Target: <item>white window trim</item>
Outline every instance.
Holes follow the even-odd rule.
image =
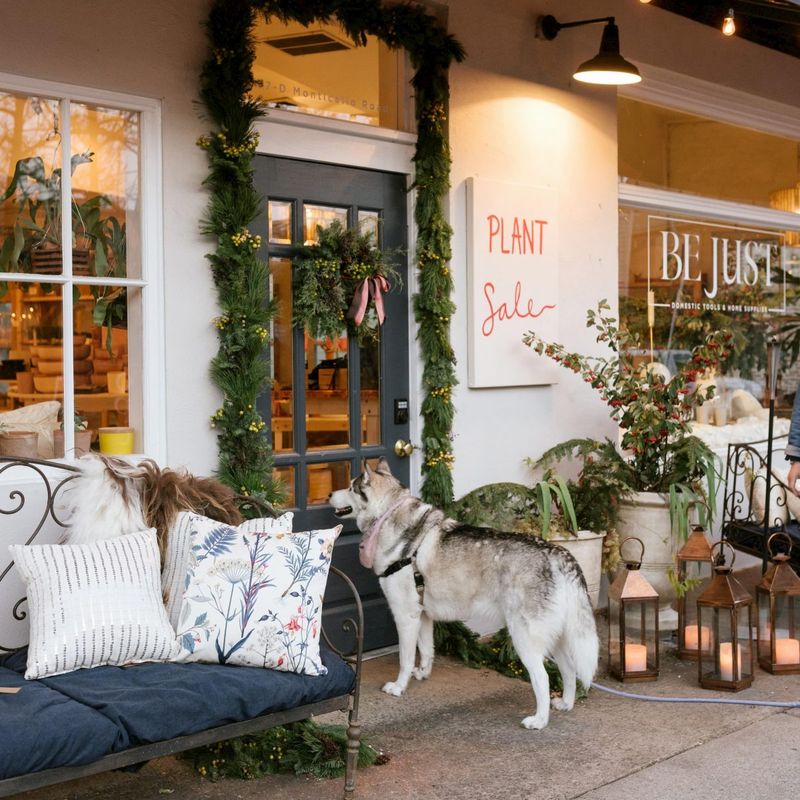
[[[142,414],[145,422],[142,440],[144,453],[161,462],[166,461],[166,368],[165,349],[162,167],[161,102],[155,99],[0,73],[0,89],[25,94],[51,97],[74,102],[101,105],[139,112],[141,127],[140,169],[142,258],[141,279],[132,278],[103,280],[103,284],[141,287],[142,301]],[[47,281],[63,284],[71,280],[76,284],[98,283],[98,279],[71,277],[71,263],[65,263],[65,276],[53,276]],[[65,418],[69,419],[74,406],[72,395],[72,374],[64,376],[64,402]],[[20,282],[39,282],[40,278],[22,273],[0,273],[0,280]],[[72,296],[68,291],[64,296],[64,314],[72,311]],[[63,184],[65,196],[71,190],[69,170],[65,168]],[[70,152],[69,142],[66,137],[63,141],[63,157],[68,160]],[[72,344],[71,339],[64,344],[65,357],[71,357]],[[72,432],[67,425],[65,445],[69,447]]]
[[[643,79],[641,84],[619,87],[619,95],[643,102],[705,117],[729,124],[800,141],[800,109],[716,84],[649,65],[639,64]],[[668,190],[629,184],[619,180],[619,204],[644,209],[668,210],[688,214],[696,214],[734,222],[753,223],[786,230],[800,230],[800,215],[771,209]]]

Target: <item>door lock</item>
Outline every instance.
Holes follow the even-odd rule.
[[[395,454],[400,458],[404,458],[410,456],[415,447],[411,442],[399,439],[395,442],[394,449]]]

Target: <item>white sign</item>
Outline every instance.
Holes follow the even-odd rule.
[[[470,177],[466,182],[467,196],[469,298],[468,307],[469,345],[468,358],[469,386],[474,388],[549,384],[557,382],[557,368],[547,359],[538,355],[522,343],[523,334],[531,329],[548,341],[558,340],[558,233],[557,200],[555,192],[546,188],[515,185]]]

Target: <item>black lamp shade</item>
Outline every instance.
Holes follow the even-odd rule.
[[[609,85],[616,85],[637,83],[641,81],[641,76],[637,68],[621,56],[619,49],[619,34],[617,25],[612,22],[608,22],[603,31],[599,54],[580,65],[573,76],[576,80],[587,83]]]

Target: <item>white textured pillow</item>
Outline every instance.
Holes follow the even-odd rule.
[[[168,531],[167,546],[162,569],[162,589],[166,602],[166,608],[171,625],[177,631],[184,592],[188,585],[187,573],[192,544],[192,532],[200,526],[205,530],[216,528],[222,524],[192,512],[185,511],[179,513]],[[293,512],[287,512],[277,518],[268,518],[249,520],[241,524],[237,530],[244,532],[260,531],[288,533],[292,530]]]
[[[766,471],[763,467],[754,473],[751,469],[744,469],[744,487],[750,502],[750,520],[759,525],[764,524],[766,511]],[[770,489],[770,518],[768,522],[769,527],[787,524],[789,517],[789,505],[787,501],[788,493],[785,488],[786,474],[780,475],[776,468],[772,468],[773,478]]]
[[[176,660],[255,666],[312,675],[327,673],[319,655],[322,603],[334,544],[342,525],[330,529],[291,533],[279,533],[259,529],[256,524],[246,530],[207,521],[192,524],[192,543],[187,585],[179,617],[178,634],[182,650]]]
[[[11,545],[9,549],[27,586],[30,623],[30,639],[25,679],[34,679],[66,673],[81,668],[169,660],[178,650],[161,598],[159,553],[155,528],[115,538],[84,545]]]

